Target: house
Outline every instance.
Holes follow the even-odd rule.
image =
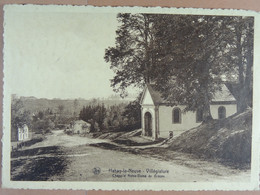
[[[73,133],[80,134],[85,134],[90,132],[91,124],[86,122],[82,120],[76,120],[78,121],[74,121],[72,124],[72,129]]]
[[[148,83],[145,87],[143,94],[140,101],[141,107],[142,134],[142,135],[148,137],[152,139],[172,137],[178,135],[186,130],[190,129],[197,126],[201,124],[202,120],[202,112],[198,111],[195,112],[191,111],[183,112],[185,105],[171,106],[162,98],[160,92],[156,91],[154,85]],[[230,92],[228,88],[223,84],[220,91],[217,91],[214,96],[210,105],[210,111],[213,119],[220,119],[225,118],[237,112],[237,106],[236,101],[234,97]]]
[[[16,128],[18,129],[12,128],[11,133],[11,140],[12,142],[23,141],[29,140],[31,136],[30,135],[29,129],[27,125],[26,124],[22,125],[23,126]]]

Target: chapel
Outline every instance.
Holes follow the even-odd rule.
[[[202,116],[202,112],[198,110],[194,112],[192,111],[183,112],[185,105],[172,106],[163,99],[159,91],[156,90],[154,84],[146,84],[140,101],[141,109],[142,133],[143,136],[150,138],[153,140],[160,138],[166,138],[178,135],[185,131],[197,126],[201,124],[203,120]],[[221,84],[221,89],[215,93],[213,98],[210,104],[210,111],[213,119],[222,119],[232,115],[237,112],[237,103],[235,98],[225,84]]]

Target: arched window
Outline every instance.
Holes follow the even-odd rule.
[[[181,123],[181,112],[180,108],[174,108],[172,112],[172,123]]]
[[[220,106],[218,109],[218,117],[219,119],[223,119],[226,118],[226,108],[224,106]]]
[[[196,122],[198,123],[203,121],[203,113],[202,109],[198,109],[196,113]]]

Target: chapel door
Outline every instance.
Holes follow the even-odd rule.
[[[144,117],[145,119],[145,136],[153,137],[152,136],[152,117],[150,113],[148,112],[146,112]]]

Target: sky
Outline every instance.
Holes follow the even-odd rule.
[[[88,99],[96,97],[107,97],[114,93],[110,85],[110,81],[113,77],[114,73],[109,67],[110,65],[104,61],[105,48],[115,45],[115,32],[119,24],[116,19],[116,13],[96,13],[84,11],[58,11],[50,9],[48,10],[37,7],[37,9],[26,9],[20,6],[13,8],[5,9],[4,22],[4,63],[5,83],[12,94],[16,94],[19,96],[34,96],[40,98],[60,98],[64,99],[71,98],[84,98]]]

